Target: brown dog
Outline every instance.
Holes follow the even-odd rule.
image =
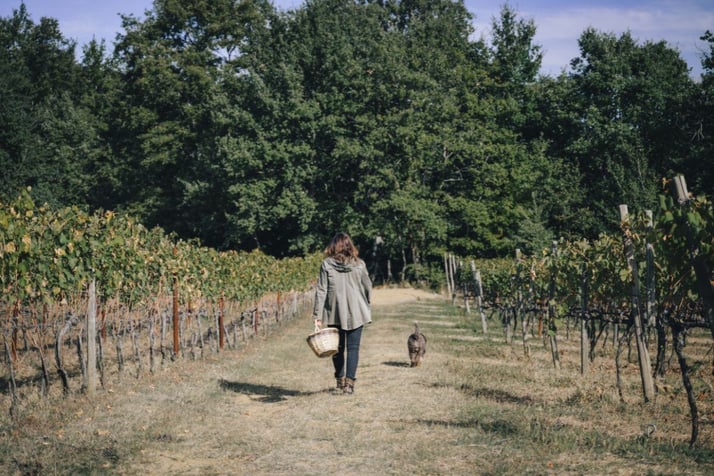
[[[417,321],[414,324],[414,331],[408,338],[407,344],[411,363],[410,367],[416,367],[420,366],[424,357],[426,350],[427,339],[423,333],[421,333]]]

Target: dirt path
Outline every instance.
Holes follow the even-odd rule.
[[[118,455],[120,474],[266,474],[410,474],[414,470],[407,465],[414,451],[436,452],[431,444],[449,433],[446,424],[413,434],[416,421],[447,421],[458,399],[451,389],[434,387],[439,349],[430,349],[428,365],[415,369],[409,368],[406,341],[414,318],[433,319],[428,303],[439,296],[410,289],[385,289],[376,291],[374,302],[374,323],[365,330],[355,396],[334,396],[329,391],[334,384],[330,359],[316,359],[305,342],[311,323],[305,318],[292,322],[265,341],[242,352],[170,370],[161,382],[114,402],[111,412],[118,420],[107,420],[106,432],[117,431],[118,440],[136,440],[124,432],[144,435],[131,455]],[[443,462],[451,474],[469,474],[469,451],[462,451],[456,463]],[[399,305],[424,301],[424,316],[400,316]]]

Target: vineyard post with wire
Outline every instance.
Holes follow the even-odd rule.
[[[457,273],[457,267],[456,258],[454,254],[450,254],[450,261],[449,259],[450,267],[450,273],[452,286],[451,289],[451,297],[452,305],[455,305],[456,301],[457,291],[457,285],[456,281]]]
[[[180,349],[179,330],[180,323],[179,314],[178,289],[178,277],[176,272],[174,270],[172,277],[173,288],[172,291],[172,305],[173,343],[172,356],[175,360],[178,358]],[[173,254],[175,257],[178,253],[178,249],[175,245],[173,248]]]
[[[87,334],[86,338],[87,344],[87,372],[86,391],[89,396],[93,396],[96,392],[97,359],[96,348],[97,337],[96,326],[97,307],[96,302],[96,279],[92,278],[89,283],[88,290],[87,322],[86,329]]]
[[[624,250],[628,268],[631,275],[631,279],[630,312],[634,324],[635,332],[635,336],[643,394],[645,403],[653,401],[654,397],[654,387],[651,370],[651,365],[645,337],[640,306],[640,286],[638,264],[635,257],[635,253],[629,214],[627,205],[622,204],[619,208],[624,245]]]
[[[470,265],[471,270],[474,283],[475,305],[479,312],[482,326],[482,330],[485,336],[487,333],[487,326],[486,317],[483,308],[483,289],[481,279],[481,273],[479,269],[477,272],[474,260],[471,260]]]
[[[582,265],[581,286],[580,288],[581,292],[580,297],[581,304],[580,315],[580,328],[581,332],[580,341],[580,371],[581,375],[587,374],[589,370],[590,343],[588,335],[588,328],[587,324],[588,320],[588,276],[589,268],[588,264],[584,262]]]
[[[530,357],[530,351],[528,327],[528,320],[524,303],[524,295],[523,288],[526,281],[523,276],[524,259],[520,249],[515,249],[515,267],[516,265],[515,282],[514,325],[520,323],[521,327],[521,332],[523,351],[526,357]]]
[[[444,253],[444,267],[445,277],[447,288],[447,292],[449,296],[452,294],[452,277],[450,272],[449,257],[449,253]]]
[[[551,258],[550,269],[549,286],[547,302],[547,332],[552,356],[553,364],[556,369],[560,369],[560,360],[557,343],[556,314],[556,305],[555,300],[556,286],[557,268],[556,261],[558,253],[558,242],[554,240],[551,247]]]

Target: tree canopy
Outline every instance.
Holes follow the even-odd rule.
[[[557,77],[539,76],[542,48],[534,42],[537,25],[506,4],[493,22],[493,40],[480,39],[462,0],[310,0],[290,11],[277,11],[268,0],[156,0],[144,19],[123,16],[123,29],[112,51],[95,42],[84,46],[78,62],[75,43],[64,38],[55,19],[43,18],[36,24],[24,4],[0,22],[0,82],[4,100],[0,112],[0,196],[11,197],[29,185],[36,202],[129,212],[145,223],[219,249],[260,249],[274,256],[295,256],[321,249],[335,231],[347,231],[356,239],[368,260],[377,257],[409,277],[418,277],[447,250],[479,257],[508,256],[515,247],[535,252],[557,237],[593,236],[617,226],[617,204],[626,203],[633,209],[654,208],[662,179],[684,173],[699,193],[712,195],[711,168],[701,172],[700,162],[712,154],[713,48],[703,54],[704,77],[693,82],[677,50],[663,41],[639,43],[628,33],[618,36],[589,28],[581,34],[570,71]],[[712,32],[703,32],[702,40],[714,45]]]

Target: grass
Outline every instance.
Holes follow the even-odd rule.
[[[561,341],[562,369],[554,371],[549,353],[540,340],[532,337],[530,357],[525,357],[517,334],[512,344],[505,344],[499,324],[489,320],[489,335],[483,336],[475,313],[468,316],[442,299],[374,308],[374,323],[365,330],[355,396],[332,396],[328,390],[334,385],[330,359],[316,359],[304,341],[312,326],[307,318],[291,321],[266,339],[198,361],[185,360],[165,366],[154,375],[137,381],[127,376],[112,382],[91,401],[82,395],[63,400],[58,396],[25,402],[16,420],[0,416],[0,472],[4,474],[202,474],[310,475],[323,473],[396,475],[617,474],[714,474],[714,432],[711,425],[712,413],[711,377],[705,364],[697,372],[702,420],[699,444],[689,448],[689,417],[680,377],[673,368],[661,384],[655,403],[642,404],[636,363],[629,363],[623,370],[625,403],[618,398],[611,349],[600,349],[588,376],[580,376],[577,336]],[[405,341],[416,319],[428,339],[427,360],[421,368],[409,368]],[[708,339],[690,339],[689,354],[705,359],[710,343]]]

